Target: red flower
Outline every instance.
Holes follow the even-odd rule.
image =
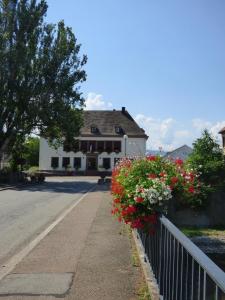
[[[127,212],[130,214],[135,213],[137,209],[135,208],[137,207],[130,205],[132,206],[128,206],[127,208]]]
[[[192,186],[191,185],[188,189],[188,190],[190,193],[194,193],[195,191],[194,187]]]
[[[183,165],[183,160],[181,159],[176,159],[175,162],[176,165],[181,166]]]
[[[128,215],[130,215],[136,212],[137,208],[136,210],[136,207],[131,205],[132,206],[129,206],[123,209],[121,215],[122,213],[123,218],[124,217]]]
[[[178,178],[176,177],[171,177],[171,182],[172,184],[176,184],[178,182]]]
[[[135,201],[138,203],[141,203],[145,200],[141,197],[136,197]]]
[[[159,174],[161,178],[162,177],[163,177],[167,174],[164,172],[162,172]]]
[[[154,174],[150,174],[149,173],[148,178],[153,179],[155,179],[157,176]]]
[[[156,156],[152,155],[148,156],[147,155],[147,160],[152,161],[154,161],[158,158]]]
[[[114,201],[114,203],[120,203],[120,199],[119,198],[115,198]]]
[[[157,222],[157,214],[151,214],[153,215],[144,216],[143,219],[144,221],[152,224],[156,224]]]
[[[144,228],[144,225],[140,219],[140,218],[137,219],[132,221],[131,223],[131,227],[134,228]]]

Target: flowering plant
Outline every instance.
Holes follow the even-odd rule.
[[[168,200],[175,196],[180,205],[184,205],[196,208],[202,205],[206,198],[206,188],[203,183],[199,181],[199,174],[184,164],[182,160],[178,159],[174,161],[166,160],[158,156],[149,156],[145,158],[124,159],[119,162],[115,168],[112,175],[112,185],[111,189],[113,197],[113,206],[112,213],[118,217],[119,221],[123,221],[128,224],[133,228],[140,228],[153,233],[158,215],[166,211]]]

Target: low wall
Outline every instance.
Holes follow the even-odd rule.
[[[206,209],[197,210],[186,208],[177,208],[176,206],[175,199],[172,199],[169,204],[168,213],[167,217],[175,224],[178,226],[196,226],[200,227],[219,226],[225,226],[225,191],[219,191],[210,195]]]

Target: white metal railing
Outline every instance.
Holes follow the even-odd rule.
[[[146,258],[149,262],[156,278],[160,292],[164,300],[225,300],[225,273],[207,256],[188,238],[174,225],[164,216],[159,217],[159,223],[155,234],[150,235],[138,230],[138,237],[141,241],[145,252]]]

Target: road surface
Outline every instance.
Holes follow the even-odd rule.
[[[0,191],[0,266],[3,266],[8,259],[23,248],[28,243],[32,240],[59,216],[65,210],[79,200],[79,198],[96,184],[96,179],[82,177],[74,179],[73,177],[54,177],[50,178],[44,183],[40,185],[28,186],[18,189]]]

